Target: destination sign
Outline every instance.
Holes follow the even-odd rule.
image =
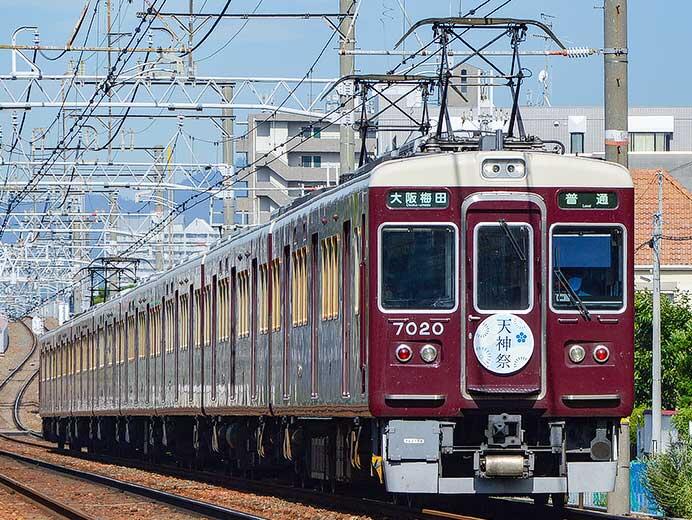
[[[443,209],[448,207],[449,203],[449,194],[445,191],[415,190],[393,190],[388,193],[387,200],[387,207],[394,209]]]
[[[613,209],[617,207],[618,203],[617,194],[614,192],[572,192],[561,192],[558,196],[558,206],[562,209]]]

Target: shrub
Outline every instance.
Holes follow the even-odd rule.
[[[669,451],[651,456],[645,461],[646,467],[645,475],[646,483],[656,501],[668,516],[687,518],[692,518],[692,443],[688,440],[670,446]]]

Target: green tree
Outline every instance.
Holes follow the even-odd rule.
[[[661,298],[661,339],[662,361],[662,407],[671,409],[688,406],[692,401],[692,302],[687,294],[680,294],[671,300],[665,297]],[[635,405],[650,405],[652,378],[651,372],[652,356],[652,294],[646,290],[635,294]]]

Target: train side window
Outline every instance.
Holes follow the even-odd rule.
[[[292,287],[292,323],[294,327],[305,326],[308,322],[308,285],[307,262],[307,247],[303,247],[292,253],[292,269],[293,275],[291,287]]]
[[[180,319],[178,323],[179,331],[179,342],[180,350],[187,350],[189,338],[188,330],[189,324],[189,295],[186,293],[180,295],[180,302],[179,309]]]
[[[204,334],[203,341],[205,346],[211,345],[212,317],[212,285],[207,285],[204,294]]]
[[[334,235],[322,240],[320,249],[321,259],[320,265],[321,267],[321,316],[322,320],[332,320],[338,318],[339,288],[339,281],[338,283],[339,271],[338,267],[339,261],[339,248],[340,244],[338,235]]]
[[[259,267],[258,299],[259,301],[259,334],[267,334],[269,330],[269,302],[268,279],[268,264],[264,264]]]
[[[146,352],[147,330],[147,319],[146,312],[142,311],[144,312],[139,313],[138,320],[138,342],[137,346],[138,350],[137,354],[139,359],[145,358]]]
[[[354,314],[359,316],[360,310],[360,279],[361,275],[360,271],[361,243],[361,227],[354,227],[353,238],[353,267],[354,283],[353,300]]]
[[[192,318],[193,326],[193,348],[200,348],[201,342],[202,329],[204,325],[201,318],[201,293],[200,289],[194,290],[193,301],[193,314]]]
[[[272,261],[271,266],[271,278],[272,300],[272,319],[271,330],[274,332],[281,330],[281,314],[282,310],[281,299],[280,270],[280,259],[277,258]]]
[[[248,270],[238,273],[237,296],[237,312],[238,334],[238,338],[248,337],[250,333],[250,275]]]
[[[476,226],[474,236],[474,304],[477,310],[483,312],[506,311],[527,311],[533,306],[533,229],[528,223],[505,223],[504,221],[483,223]]]
[[[595,225],[559,225],[553,227],[551,234],[551,306],[555,311],[577,312],[582,306],[593,310],[621,312],[625,306],[625,251],[624,228],[616,225],[599,226]]]
[[[136,320],[134,315],[129,317],[128,318],[128,332],[127,336],[128,342],[127,348],[128,354],[128,361],[131,361],[135,359],[135,348]]]
[[[101,328],[99,331],[99,368],[105,367],[105,351],[106,341],[105,328]]]
[[[217,337],[218,341],[227,341],[229,337],[229,286],[229,278],[220,280],[217,292],[217,327]]]
[[[124,329],[125,331],[124,323],[122,320],[118,322],[118,347],[116,362],[118,364],[122,364],[124,361],[124,347],[126,338],[124,336]]]

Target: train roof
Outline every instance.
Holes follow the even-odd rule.
[[[431,187],[435,186],[456,187],[487,187],[491,186],[535,188],[540,187],[595,188],[633,188],[633,182],[627,169],[617,164],[594,159],[541,152],[488,151],[490,152],[456,152],[414,155],[410,157],[385,161],[375,166],[370,173],[370,187],[406,186],[411,187]],[[526,166],[526,175],[522,178],[488,179],[481,174],[484,162],[498,159],[522,159]]]

